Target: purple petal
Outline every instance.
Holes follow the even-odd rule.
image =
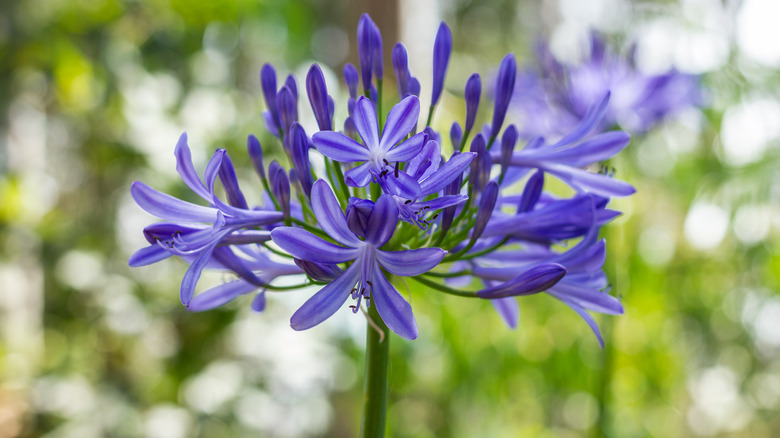
[[[385,154],[385,158],[389,161],[405,162],[419,154],[425,142],[426,135],[423,133],[418,133],[416,134],[399,145],[391,149]]]
[[[468,196],[462,195],[443,195],[445,196],[440,196],[428,201],[418,202],[413,204],[416,209],[425,209],[429,211],[435,211],[440,209],[459,205],[465,202],[468,198]]]
[[[346,301],[350,294],[351,290],[357,282],[360,274],[361,263],[356,262],[351,265],[343,274],[324,287],[305,302],[293,315],[290,322],[293,329],[298,331],[308,329],[319,324],[336,312]]]
[[[240,189],[235,169],[232,162],[227,153],[225,153],[222,159],[219,171],[219,176],[225,190],[230,205],[243,209],[248,209],[248,205],[244,196]]]
[[[410,305],[400,294],[385,277],[377,263],[374,263],[372,271],[373,286],[371,292],[371,301],[382,319],[391,330],[400,336],[406,339],[412,340],[418,338],[418,328]]]
[[[502,298],[490,300],[491,303],[504,321],[511,329],[517,328],[519,321],[519,308],[517,301],[514,297],[508,297],[506,298]]]
[[[325,282],[329,282],[335,279],[344,272],[335,264],[326,264],[301,260],[296,258],[294,261],[297,266],[304,271],[305,274],[316,281]]]
[[[389,173],[383,181],[388,192],[397,196],[399,196],[405,199],[416,199],[420,194],[420,187],[416,180],[402,171],[398,171],[397,176],[393,173]]]
[[[578,305],[572,302],[562,299],[562,301],[579,315],[590,327],[593,332],[596,336],[601,347],[604,348],[604,341],[598,326],[596,322],[588,312],[584,309]]]
[[[408,96],[399,103],[394,106],[388,114],[379,145],[380,149],[385,152],[389,151],[392,147],[399,143],[412,129],[418,122],[420,107],[418,98],[414,96]]]
[[[584,190],[596,195],[609,197],[618,196],[627,196],[636,192],[635,188],[627,183],[602,174],[594,173],[578,168],[556,164],[546,164],[543,168],[546,172],[555,175],[576,188]]]
[[[476,153],[469,152],[465,153],[455,154],[448,161],[426,179],[420,183],[421,195],[427,195],[439,192],[448,184],[455,180],[458,176],[462,174],[476,156]]]
[[[213,252],[220,240],[215,238],[212,244],[202,249],[201,252],[189,267],[184,276],[180,288],[180,299],[183,305],[188,307],[193,297],[196,285],[201,275],[202,271],[206,266],[211,258]]]
[[[358,132],[368,150],[373,150],[379,146],[379,138],[377,121],[377,117],[373,104],[370,99],[364,96],[360,96],[357,100],[353,118]]]
[[[137,267],[149,265],[173,256],[170,252],[166,250],[158,244],[153,244],[137,251],[129,258],[129,267]]]
[[[312,193],[312,207],[319,226],[324,231],[330,236],[340,243],[354,247],[361,242],[349,228],[344,214],[331,188],[325,180],[319,180],[313,184]],[[321,261],[316,259],[312,261]]]
[[[616,297],[600,291],[591,289],[573,283],[565,282],[560,282],[554,286],[548,292],[557,298],[569,302],[573,302],[586,309],[600,313],[611,314],[623,314],[624,310],[622,305]]]
[[[355,259],[358,253],[357,249],[341,247],[328,242],[301,228],[289,227],[278,227],[271,231],[271,237],[274,243],[288,253],[295,257],[303,260],[321,263],[340,263]]]
[[[428,271],[437,266],[446,254],[446,251],[439,248],[422,248],[418,249],[399,251],[377,251],[377,259],[382,267],[389,272],[396,275],[408,277],[418,275]]]
[[[367,224],[366,231],[366,241],[377,248],[379,248],[389,241],[393,234],[398,221],[398,210],[395,200],[389,195],[382,195],[376,203]]]
[[[197,194],[207,201],[211,199],[211,195],[208,191],[195,170],[192,162],[191,153],[187,143],[187,135],[185,131],[180,137],[175,148],[176,163],[176,169],[180,176],[187,186]]]
[[[327,157],[340,162],[348,162],[367,161],[370,157],[368,149],[352,139],[338,132],[332,131],[321,131],[314,134],[312,138],[313,143],[319,152]]]
[[[265,291],[260,291],[254,298],[251,304],[252,310],[259,313],[264,311],[266,306],[266,298]]]
[[[425,144],[420,153],[411,158],[407,163],[405,167],[405,172],[419,181],[425,173],[428,173],[426,169],[435,164],[432,162],[436,158],[440,158],[440,147],[438,142],[429,139]],[[436,168],[438,168],[438,163],[436,163]]]
[[[487,288],[477,292],[478,297],[490,299],[514,296],[528,295],[545,291],[554,285],[566,274],[566,270],[563,266],[552,263],[548,263],[535,266],[512,279],[499,285]]]
[[[576,127],[567,135],[551,147],[573,143],[581,139],[598,125],[604,116],[610,99],[610,94],[608,91],[598,104],[591,106],[587,113]]]
[[[193,222],[214,222],[217,214],[217,210],[213,208],[196,205],[173,197],[153,189],[142,182],[136,181],[131,185],[131,194],[133,198],[140,207],[149,213],[155,216],[165,220]]]
[[[198,312],[213,309],[228,303],[238,297],[249,293],[257,289],[258,287],[241,279],[238,279],[219,285],[201,293],[194,297],[187,308],[191,311]]]
[[[538,150],[530,155],[540,160],[551,161],[578,167],[583,167],[597,162],[606,160],[612,157],[628,145],[630,139],[629,135],[621,131],[612,131],[596,135],[576,145],[556,150],[550,150],[550,148],[545,148],[545,150]]]
[[[370,183],[372,178],[370,171],[372,164],[368,162],[349,170],[345,174],[345,180],[348,185],[354,187],[364,187]]]
[[[205,185],[212,196],[212,198],[215,197],[214,190],[215,183],[222,165],[222,160],[226,153],[226,149],[217,149],[212,157],[209,161],[204,172]]]

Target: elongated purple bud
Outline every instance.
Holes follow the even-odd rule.
[[[452,49],[452,35],[450,30],[446,23],[442,22],[439,27],[434,43],[433,58],[433,85],[432,90],[431,107],[437,104],[443,90],[444,81]]]
[[[453,148],[453,150],[459,150],[461,142],[463,137],[463,133],[460,126],[457,122],[453,122],[450,131],[450,137]]]
[[[452,206],[444,209],[441,215],[441,232],[446,233],[449,229],[454,219],[457,206]],[[449,184],[444,188],[444,195],[459,195],[463,178],[463,174],[460,174]],[[455,151],[451,157],[450,160],[461,152]]]
[[[377,80],[383,80],[383,43],[381,33],[378,27],[374,23],[372,39],[373,51],[372,55],[373,59],[373,66],[372,70],[374,75],[376,76]]]
[[[354,139],[358,136],[356,125],[353,118],[351,117],[347,117],[344,122],[344,133],[349,137]]]
[[[328,110],[330,125],[332,126],[333,122],[332,121],[335,114],[335,102],[332,97],[328,94]]]
[[[339,276],[344,272],[337,265],[312,262],[295,258],[294,261],[296,265],[300,268],[311,278],[316,281],[323,282],[330,282]]]
[[[497,200],[499,189],[497,182],[493,181],[489,181],[482,192],[474,226],[471,237],[471,242],[476,241],[480,237],[486,226],[493,212]]]
[[[308,72],[306,80],[306,86],[308,97],[320,131],[328,131],[332,130],[331,119],[331,113],[329,107],[329,98],[323,72],[317,64],[313,64]]]
[[[343,69],[343,75],[345,83],[349,91],[350,97],[353,99],[357,99],[358,75],[357,70],[353,64],[347,63]]]
[[[219,172],[219,176],[224,188],[230,205],[244,209],[248,209],[248,205],[244,196],[240,189],[237,178],[234,166],[227,153],[223,155]]]
[[[491,138],[495,138],[500,131],[503,124],[507,109],[514,90],[517,69],[514,55],[510,53],[504,57],[499,68],[499,71],[495,89],[495,102],[492,125],[491,126]]]
[[[247,147],[249,156],[252,163],[256,171],[261,179],[265,179],[266,175],[263,160],[263,154],[261,145],[259,141],[255,136],[250,134],[247,139]]]
[[[364,13],[361,18],[358,25],[357,36],[358,53],[360,64],[360,70],[364,91],[369,92],[371,83],[374,48],[373,40],[374,36],[374,24],[369,15]]]
[[[484,175],[484,167],[482,163],[482,157],[488,154],[486,147],[486,143],[483,135],[480,133],[475,136],[470,146],[470,152],[476,153],[477,155],[470,164],[470,177],[468,182],[472,189],[470,191],[472,196],[476,196],[476,194],[480,192],[487,182],[489,178],[489,170],[487,175]]]
[[[394,71],[396,76],[399,95],[403,100],[409,93],[409,87],[410,73],[408,67],[408,56],[404,45],[399,42],[394,47],[392,53],[392,62]]]
[[[304,129],[299,123],[295,122],[291,127],[288,142],[289,143],[294,167],[298,170],[298,176],[303,190],[307,197],[310,197],[313,180],[311,173],[311,168],[309,158],[309,139]]]
[[[540,198],[544,184],[544,172],[541,170],[537,170],[528,180],[524,189],[518,205],[517,214],[528,212],[532,210]]]
[[[502,174],[506,172],[510,163],[519,135],[518,131],[515,125],[511,124],[505,131],[502,136],[501,143],[501,159],[500,161]]]
[[[496,286],[484,289],[476,293],[479,297],[487,299],[505,298],[505,297],[529,295],[545,291],[555,285],[566,273],[566,268],[561,265],[553,263],[547,263],[538,265],[522,273],[513,279]]]
[[[296,81],[293,75],[291,74],[289,75],[288,75],[285,81],[285,86],[286,86],[290,89],[297,107],[298,97],[298,89]]]
[[[421,90],[421,86],[419,81],[416,77],[412,77],[410,80],[409,85],[409,94],[413,95],[419,98]]]
[[[279,108],[279,113],[281,121],[281,127],[284,133],[288,133],[291,125],[298,120],[297,107],[296,100],[292,92],[289,87],[285,85],[282,87],[277,96],[277,100]]]
[[[481,93],[481,79],[479,75],[475,73],[467,81],[465,89],[466,111],[465,131],[469,132],[472,130],[476,117],[479,105]]]
[[[304,193],[303,185],[299,176],[299,169],[293,168],[288,172],[289,182],[292,190],[296,191],[298,193]]]
[[[262,66],[260,77],[262,90],[267,107],[273,121],[277,128],[280,124],[280,119],[276,100],[277,94],[276,72],[272,65],[266,63]]]
[[[290,217],[290,184],[287,174],[280,164],[275,159],[269,166],[269,175],[271,179],[272,190],[279,204],[280,209],[286,219]]]

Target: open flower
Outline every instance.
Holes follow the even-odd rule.
[[[317,180],[312,189],[312,206],[319,225],[327,234],[343,246],[332,244],[303,229],[291,227],[277,227],[271,233],[272,240],[280,247],[295,257],[304,261],[330,264],[352,262],[348,268],[308,300],[291,318],[291,326],[296,330],[304,330],[317,325],[335,313],[351,295],[356,301],[355,312],[360,304],[360,299],[365,298],[368,305],[375,305],[378,313],[387,326],[397,334],[407,339],[415,339],[418,335],[417,325],[410,305],[385,277],[382,268],[393,274],[403,276],[414,276],[429,271],[441,261],[446,252],[438,248],[425,248],[401,251],[384,251],[379,249],[391,239],[398,221],[398,210],[392,196],[384,195],[379,198],[366,222],[364,240],[351,230],[330,186],[323,180]]]
[[[414,96],[409,96],[393,107],[389,113],[380,139],[374,104],[367,98],[361,95],[355,106],[353,119],[358,133],[365,144],[361,144],[341,133],[330,131],[322,131],[315,133],[312,139],[314,146],[324,155],[338,162],[366,162],[344,173],[348,185],[355,187],[364,187],[373,180],[383,186],[387,192],[408,198],[416,197],[420,190],[418,182],[405,173],[390,165],[391,162],[404,162],[416,156],[424,146],[425,134],[417,133],[405,141],[401,142],[413,129],[419,118],[419,100]]]

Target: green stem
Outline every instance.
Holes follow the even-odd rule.
[[[413,277],[409,277],[433,289],[446,293],[462,297],[474,298],[478,298],[476,292],[466,291],[457,290],[430,280],[421,276],[417,276]]]
[[[366,332],[366,361],[363,420],[361,427],[361,438],[383,438],[385,434],[387,403],[388,380],[389,342],[389,331],[376,310],[376,306],[371,305],[368,310],[368,318]]]
[[[426,123],[426,127],[430,126],[432,121],[435,105],[431,105],[429,108],[429,110]]]

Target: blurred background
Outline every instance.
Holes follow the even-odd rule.
[[[398,39],[409,48],[410,69],[422,81],[424,108],[429,94],[432,44],[439,21],[446,20],[453,32],[454,48],[443,101],[433,125],[447,133],[452,119],[463,119],[462,86],[473,71],[488,79],[506,52],[514,52],[521,66],[533,64],[532,43],[543,35],[561,59],[576,60],[586,45],[589,28],[601,31],[620,52],[636,41],[638,66],[649,73],[676,69],[701,75],[708,107],[687,110],[644,134],[634,135],[631,144],[613,164],[620,178],[637,186],[638,194],[616,204],[625,214],[606,228],[609,276],[627,311],[622,317],[598,317],[608,345],[602,351],[585,323],[565,305],[542,295],[522,299],[519,329],[508,330],[489,304],[418,290],[413,304],[422,335],[412,343],[393,338],[389,437],[776,436],[780,433],[780,90],[780,4],[772,0],[590,1],[351,1],[13,0],[0,3],[0,437],[356,437],[361,413],[364,319],[345,311],[306,333],[289,329],[289,317],[311,292],[273,295],[264,314],[253,314],[245,299],[206,313],[187,313],[179,302],[178,288],[186,266],[179,259],[130,270],[127,257],[145,244],[140,229],[154,220],[133,203],[128,188],[135,179],[172,194],[187,194],[176,173],[173,149],[180,133],[187,130],[198,170],[217,146],[227,148],[238,168],[245,193],[256,201],[261,193],[245,152],[246,135],[257,134],[269,155],[278,144],[263,129],[259,69],[271,61],[282,75],[296,73],[300,85],[312,61],[321,64],[337,104],[337,122],[344,120],[346,93],[336,91],[344,62],[357,62],[355,32],[360,13],[369,11],[383,32],[386,57]],[[306,126],[313,126],[306,100],[299,107]]]

